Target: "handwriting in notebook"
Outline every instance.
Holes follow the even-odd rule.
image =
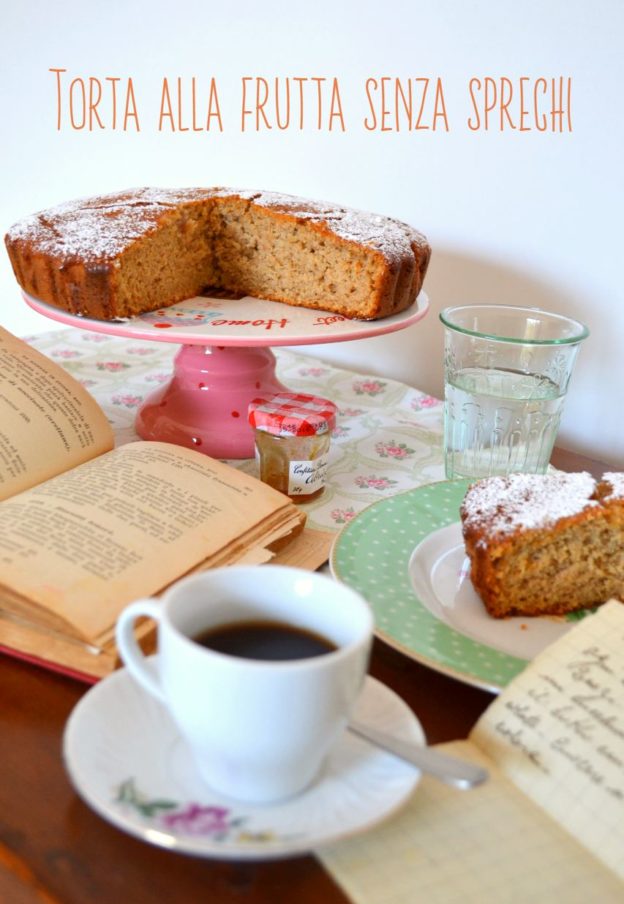
[[[489,708],[470,737],[481,749],[494,759],[502,770],[520,789],[596,853],[612,846],[624,822],[624,605],[613,600],[542,653]]]

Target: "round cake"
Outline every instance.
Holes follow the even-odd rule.
[[[274,192],[213,188],[161,189],[139,188],[63,204],[20,220],[7,233],[5,241],[18,284],[31,296],[74,314],[105,320],[130,318],[215,289],[274,300],[293,305],[330,311],[354,319],[375,319],[397,313],[412,305],[421,290],[431,250],[423,234],[395,219]]]

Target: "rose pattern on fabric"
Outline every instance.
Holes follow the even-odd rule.
[[[378,455],[383,458],[405,459],[407,457],[414,454],[415,449],[408,446],[401,442],[392,441],[388,442],[378,442],[375,446],[375,450]]]
[[[156,353],[156,349],[145,346],[140,346],[136,347],[129,347],[126,352],[131,355],[143,356],[152,355]]]
[[[366,413],[366,409],[362,408],[347,407],[343,407],[338,409],[338,414],[343,417],[358,417]]]
[[[335,532],[369,505],[388,495],[426,483],[444,479],[442,447],[442,403],[411,386],[339,368],[288,348],[276,348],[277,378],[294,391],[318,394],[331,399],[339,409],[339,430],[332,436],[325,492],[318,499],[306,504],[307,523],[312,528]],[[174,358],[180,349],[175,343],[130,339],[78,329],[63,329],[28,337],[31,345],[59,363],[88,388],[113,425],[117,445],[138,440],[134,424],[138,408],[146,395],[172,379]],[[229,461],[233,466],[257,477],[257,467],[253,459]],[[366,362],[365,345],[361,359]]]
[[[107,361],[99,362],[99,361],[95,363],[98,370],[106,371],[110,373],[118,372],[130,367],[130,365],[121,361]]]
[[[136,395],[114,395],[111,400],[114,405],[119,405],[128,408],[136,408],[143,402],[143,396]]]
[[[171,379],[171,374],[158,373],[156,374],[149,374],[145,376],[145,382],[152,382],[160,384],[164,383]]]
[[[52,357],[66,360],[70,359],[74,359],[80,357],[80,352],[72,349],[60,349],[52,353]]]
[[[368,488],[372,488],[380,490],[384,490],[397,485],[398,481],[383,477],[378,477],[374,475],[367,476],[361,475],[355,478],[355,484],[359,487]]]
[[[353,381],[353,391],[358,395],[366,395],[373,397],[378,395],[384,392],[387,383],[378,380],[370,379]]]
[[[416,410],[421,409],[434,407],[443,404],[441,400],[429,395],[421,395],[411,400],[411,407]]]
[[[298,372],[301,376],[320,377],[329,372],[327,368],[314,366],[315,367],[300,368]]]
[[[331,511],[331,517],[336,524],[345,524],[354,519],[357,513],[352,506],[347,508],[341,509],[338,508]]]

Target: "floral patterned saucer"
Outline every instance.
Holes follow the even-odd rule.
[[[127,832],[157,846],[208,858],[231,859],[268,859],[305,853],[351,834],[368,829],[397,810],[407,800],[421,777],[417,769],[347,732],[338,740],[315,784],[296,797],[271,805],[254,805],[232,800],[207,787],[199,777],[187,745],[180,737],[165,708],[145,693],[122,668],[90,689],[72,712],[65,730],[63,754],[66,768],[77,792],[100,816]],[[360,720],[417,743],[425,743],[421,725],[407,705],[386,686],[368,676],[354,715]]]

